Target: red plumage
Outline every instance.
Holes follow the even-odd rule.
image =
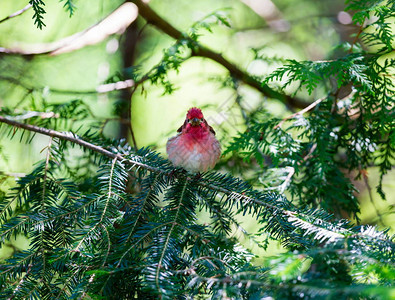
[[[187,113],[187,118],[190,119],[196,118],[201,119],[203,118],[203,114],[201,110],[198,108],[194,107],[190,109],[189,109]]]
[[[178,130],[179,134],[173,137],[168,140],[166,148],[168,155],[170,161],[176,166],[182,167],[190,172],[204,172],[214,167],[219,159],[221,152],[221,148],[219,142],[215,137],[215,133],[211,126],[207,122],[204,118],[202,112],[199,108],[193,107],[187,113],[186,119],[184,123]]]

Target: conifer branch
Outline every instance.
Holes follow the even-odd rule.
[[[262,48],[254,50],[256,59],[283,65],[255,88],[267,97],[272,89],[261,91],[272,81],[279,82],[279,94],[272,97],[286,103],[286,86],[297,85],[295,92],[305,89],[311,94],[322,87],[327,96],[280,120],[260,106],[250,111],[242,111],[248,130],[235,137],[226,151],[236,154],[226,167],[243,177],[238,179],[229,173],[211,171],[197,176],[177,168],[150,148],[135,149],[125,141],[105,139],[101,130],[108,120],[90,127],[88,131],[78,136],[70,128],[95,116],[83,100],[73,100],[58,104],[27,99],[45,89],[20,79],[0,78],[19,88],[27,95],[17,104],[0,108],[0,124],[4,135],[29,142],[39,135],[47,136],[44,158],[29,173],[19,176],[14,187],[0,190],[0,245],[13,246],[14,254],[0,263],[0,299],[46,298],[67,299],[71,298],[170,299],[190,297],[234,298],[269,297],[275,298],[370,297],[379,299],[391,295],[392,271],[394,264],[394,236],[389,236],[389,229],[379,230],[373,225],[355,226],[339,212],[359,213],[354,184],[344,174],[345,169],[359,171],[370,191],[365,171],[372,163],[380,167],[380,194],[382,176],[391,169],[394,157],[393,107],[394,84],[386,76],[394,67],[394,61],[379,59],[380,53],[393,51],[393,31],[387,19],[395,16],[394,2],[346,0],[346,11],[351,11],[353,23],[361,28],[353,44],[344,45],[345,56],[325,61],[288,61],[265,56]],[[144,0],[124,0],[122,5],[134,9],[134,20],[139,13],[135,3],[139,3],[141,16],[147,20],[145,27],[153,24],[175,39],[173,45],[166,49],[160,62],[145,74],[133,67],[128,73],[113,75],[101,89],[89,91],[85,94],[125,89],[132,94],[145,79],[171,93],[174,89],[168,73],[177,70],[187,59],[199,56],[219,63],[227,74],[224,86],[236,88],[241,84],[253,86],[261,81],[224,57],[200,44],[200,30],[210,30],[213,24],[230,25],[220,10],[195,23],[184,34],[153,12]],[[239,232],[266,251],[269,239],[278,240],[289,251],[261,261],[251,260],[258,252],[240,245]],[[45,0],[31,0],[33,17],[38,27],[44,26]],[[246,216],[258,232],[250,235],[242,229],[237,219]],[[13,245],[13,236],[26,236],[30,242],[27,250]],[[379,45],[379,52],[366,54],[360,47],[359,39],[366,45]],[[74,0],[60,0],[72,14]],[[242,157],[256,161],[252,167],[240,161]],[[75,148],[82,150],[71,161]],[[7,174],[0,174],[1,179],[8,180]],[[290,199],[281,193],[288,190]],[[307,271],[305,262],[312,260]],[[125,115],[121,121],[131,120]],[[267,191],[276,188],[276,193]]]
[[[313,223],[305,220],[311,217],[307,214],[293,211],[270,204],[258,199],[228,189],[214,184],[204,180],[198,180],[196,184],[214,191],[222,193],[228,196],[230,200],[235,200],[245,206],[254,203],[272,210],[277,211],[287,217],[289,222],[295,225],[309,233],[315,234],[316,237],[320,239],[331,238],[329,239],[342,238],[349,236],[364,236],[369,235],[369,228],[360,234],[349,230],[326,221],[315,217]],[[123,163],[133,166],[136,166],[155,173],[160,173],[169,176],[175,176],[172,173],[149,165],[136,160],[128,159],[119,154],[114,153],[101,147],[88,142],[69,132],[60,132],[40,127],[34,125],[26,124],[11,120],[3,116],[0,116],[0,122],[5,123],[23,129],[39,133],[45,135],[74,143],[113,159],[113,162],[118,160]],[[21,222],[4,232],[2,236],[19,226],[29,221],[29,218],[24,218]],[[191,182],[195,179],[187,175],[186,180]],[[324,227],[330,227],[331,231],[328,230]],[[376,239],[381,239],[377,235]],[[321,227],[326,224],[328,226]],[[324,235],[326,231],[328,234]]]
[[[101,216],[99,223],[101,223],[103,220],[105,216],[106,211],[107,211],[111,196],[112,196],[112,185],[113,175],[114,169],[118,159],[119,158],[115,157],[112,162],[111,165],[109,180],[108,186],[108,190],[106,203]]]
[[[26,272],[21,278],[14,290],[13,293],[7,300],[11,300],[14,299],[16,294],[20,288],[24,281],[25,283],[26,279],[30,274],[31,270],[33,266],[32,264],[29,264],[28,268]]]
[[[144,208],[147,202],[150,195],[153,191],[153,188],[151,184],[149,188],[149,189],[141,205],[141,208],[138,214],[135,218],[129,234],[125,241],[125,244],[129,243],[130,239],[131,238],[138,223],[143,213],[143,209],[142,208]],[[126,251],[123,256],[120,259],[117,265],[118,268],[120,264],[121,263],[123,258],[127,253]],[[155,176],[153,181],[155,182],[157,179],[159,175],[159,173],[158,172]]]
[[[45,210],[45,206],[44,206],[46,195],[46,187],[48,175],[49,163],[51,155],[50,153],[53,139],[54,138],[50,137],[48,146],[46,147],[47,149],[46,159],[45,164],[43,180],[43,187],[41,203],[41,211],[44,212]]]
[[[167,236],[164,243],[161,255],[157,264],[155,275],[155,282],[158,293],[159,296],[161,293],[160,288],[161,290],[160,283],[161,271],[164,258],[166,253],[169,246],[169,242],[174,229],[177,224],[177,222],[180,212],[184,198],[187,187],[188,181],[185,181],[182,188],[181,195],[180,193],[178,204],[176,208],[176,213],[171,224],[171,226],[167,234]]]
[[[162,170],[140,162],[124,158],[120,155],[107,150],[101,147],[85,141],[70,133],[64,133],[28,124],[20,123],[6,118],[0,115],[0,122],[6,123],[10,125],[49,136],[54,137],[74,143],[92,150],[113,159],[113,161],[119,160],[120,161],[131,165],[135,165],[156,173],[166,173]],[[247,196],[207,182],[199,181],[199,185],[224,194],[228,196],[231,199],[235,199],[242,202],[246,205],[252,202],[274,210],[281,210],[283,214],[291,218],[291,220],[295,221],[299,220],[295,212],[290,211],[278,208],[278,207],[253,198]],[[300,224],[306,225],[304,220],[300,220]],[[187,180],[192,180],[192,178],[187,178]],[[79,245],[84,241],[82,239]]]
[[[10,125],[49,136],[54,137],[74,143],[99,153],[115,160],[118,160],[124,163],[134,166],[138,166],[150,171],[157,173],[162,173],[170,176],[172,175],[158,168],[153,167],[135,160],[126,159],[119,154],[116,154],[101,147],[83,140],[71,133],[64,133],[28,124],[20,123],[6,118],[0,115],[0,122],[6,123]],[[217,192],[220,192],[226,195],[231,199],[239,201],[246,205],[252,202],[273,210],[278,211],[290,218],[291,222],[294,222],[305,227],[307,222],[305,220],[298,218],[298,213],[283,209],[265,202],[227,189],[208,182],[200,181],[199,180],[198,185],[205,187]],[[314,232],[318,232],[322,228],[310,223],[309,224],[315,228]],[[17,225],[18,226],[23,223],[29,221],[26,219]],[[190,177],[187,177],[188,182],[194,179]],[[345,230],[340,228],[336,230]],[[79,245],[84,241],[82,239]],[[8,232],[12,229],[10,229],[5,232]]]

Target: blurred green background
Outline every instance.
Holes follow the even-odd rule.
[[[121,20],[113,22],[121,29],[116,33],[105,36],[104,40],[71,52],[55,55],[24,55],[0,53],[0,106],[21,110],[33,104],[39,112],[41,102],[59,103],[79,98],[89,106],[94,117],[73,124],[73,131],[84,131],[97,120],[108,120],[103,130],[107,137],[132,139],[123,119],[128,122],[130,117],[137,147],[150,146],[165,155],[164,145],[183,122],[187,109],[193,106],[202,107],[207,120],[215,129],[224,148],[236,131],[242,131],[245,127],[238,100],[243,98],[242,107],[247,111],[261,105],[273,116],[283,117],[292,113],[283,103],[265,98],[260,93],[249,87],[241,85],[237,90],[223,85],[227,72],[222,66],[208,59],[193,57],[182,64],[178,72],[169,72],[169,79],[177,89],[170,95],[163,95],[163,88],[146,82],[131,95],[122,91],[106,93],[95,93],[96,88],[120,74],[137,69],[144,73],[160,62],[165,49],[169,48],[175,41],[153,26],[147,25],[143,19],[130,20],[133,24],[123,29]],[[185,32],[195,23],[214,11],[220,10],[227,15],[231,23],[231,28],[218,25],[212,27],[212,32],[201,30],[200,41],[251,74],[261,76],[268,74],[281,64],[268,64],[261,60],[255,60],[252,48],[259,48],[262,56],[301,60],[322,60],[337,57],[339,43],[351,42],[357,29],[351,22],[350,15],[344,11],[344,0],[276,0],[204,0],[198,1],[176,0],[152,0],[148,3],[156,12],[178,29]],[[19,16],[0,23],[0,47],[22,51],[40,51],[51,48],[57,41],[85,30],[101,21],[121,5],[124,1],[77,1],[74,15],[70,16],[58,1],[46,1],[45,27],[41,30],[34,25],[31,8]],[[363,180],[354,182],[359,191],[361,207],[361,223],[377,224],[381,229],[394,224],[393,209],[395,202],[395,171],[390,172],[384,179],[384,190],[387,194],[387,201],[382,201],[374,189],[379,179],[376,167],[368,170],[370,192]],[[3,136],[1,142],[0,171],[17,179],[33,169],[36,162],[44,157],[40,151],[47,145],[46,137],[38,137],[29,144],[19,142],[18,137],[10,140]],[[0,20],[26,6],[27,1],[0,1]],[[6,257],[15,250],[28,247],[28,240],[22,236],[1,249],[0,257]],[[6,191],[14,186],[16,180],[5,176],[0,183],[1,189]],[[300,94],[307,102],[320,98],[324,92],[318,89],[312,95]],[[246,230],[254,231],[255,223],[250,220],[242,220]],[[273,243],[266,254],[270,255],[279,250],[279,246]],[[133,5],[124,9],[133,15]],[[132,114],[125,110],[125,101]],[[291,94],[293,90],[292,86],[287,91]]]

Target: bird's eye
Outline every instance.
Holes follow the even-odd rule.
[[[203,122],[204,118],[202,118],[199,120]]]

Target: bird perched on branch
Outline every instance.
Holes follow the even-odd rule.
[[[166,148],[169,159],[175,167],[181,167],[192,173],[203,172],[213,168],[219,159],[221,152],[221,146],[215,136],[215,132],[205,119],[202,112],[199,108],[194,107],[188,110],[184,124],[177,130],[178,134],[168,140]]]

